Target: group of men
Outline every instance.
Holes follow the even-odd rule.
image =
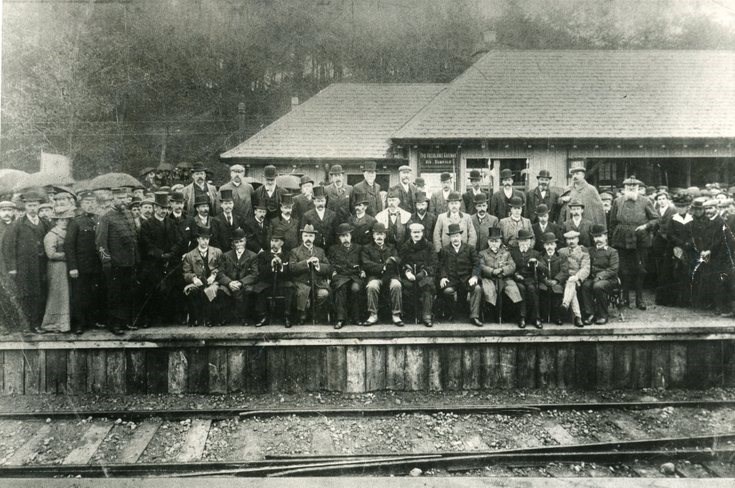
[[[681,304],[694,275],[695,289],[722,314],[731,314],[732,246],[731,222],[718,213],[717,200],[696,201],[689,213],[686,197],[678,198],[676,209],[663,189],[650,199],[641,192],[642,182],[628,177],[621,195],[602,194],[585,180],[584,162],[573,162],[570,169],[571,183],[561,195],[551,188],[551,173],[542,169],[536,176],[539,185],[527,192],[517,191],[511,170],[500,171],[500,189],[489,196],[481,187],[481,173],[470,171],[470,186],[464,194],[456,193],[452,174],[441,174],[441,188],[429,196],[409,165],[399,167],[399,182],[384,194],[376,180],[376,163],[365,162],[362,182],[348,186],[341,165],[330,166],[330,184],[318,187],[308,175],[301,178],[299,195],[277,185],[277,168],[265,166],[263,184],[255,188],[245,180],[245,167],[232,165],[230,181],[218,188],[208,182],[208,169],[198,162],[190,167],[190,184],[172,189],[151,178],[149,198],[133,198],[129,188],[111,188],[111,201],[94,191],[78,193],[78,214],[69,225],[65,247],[71,290],[73,330],[78,333],[95,326],[107,326],[115,334],[149,325],[177,323],[210,326],[228,323],[265,325],[280,318],[286,326],[330,319],[337,330],[348,324],[374,325],[383,313],[398,327],[409,317],[431,328],[438,298],[443,321],[465,314],[475,326],[512,315],[520,327],[559,323],[570,316],[575,326],[607,323],[609,298],[617,292],[627,304],[633,291],[638,309],[647,309],[641,292],[652,260],[658,281],[656,302],[666,305]],[[14,223],[6,217],[14,203],[0,202],[0,226],[5,277],[13,281],[32,330],[38,330],[33,310],[41,303],[44,259],[38,244],[47,228],[37,216],[38,199],[31,193],[24,195],[25,211]]]

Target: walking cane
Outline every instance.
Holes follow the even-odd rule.
[[[547,323],[551,323],[551,315],[552,301],[553,285],[546,284],[547,290]],[[551,260],[548,263],[548,278],[546,279],[551,279]]]
[[[417,271],[417,266],[413,264],[413,273],[415,278],[414,283],[414,310],[415,324],[419,324],[419,294],[420,290],[418,282]]]
[[[315,286],[315,268],[313,264],[309,263],[310,274],[311,300],[312,325],[316,325],[316,302],[317,296]]]
[[[269,320],[272,320],[275,315],[276,305],[276,300],[278,281],[278,269],[277,265],[273,264],[272,265],[273,281],[273,285],[270,299],[269,308]]]
[[[502,319],[503,297],[503,290],[501,287],[501,278],[497,276],[495,283],[496,285],[497,299],[498,307],[497,305],[498,313],[498,324],[502,326]]]

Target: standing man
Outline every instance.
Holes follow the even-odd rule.
[[[414,198],[417,188],[411,181],[412,168],[406,164],[399,167],[399,183],[390,189],[397,191],[400,202],[400,207],[410,214],[415,211]]]
[[[536,223],[537,217],[534,211],[539,205],[544,204],[549,210],[550,217],[551,222],[556,220],[556,214],[558,210],[558,203],[559,195],[550,189],[550,183],[552,178],[549,171],[544,169],[539,171],[537,178],[538,185],[535,189],[528,191],[526,201],[526,214],[531,219],[532,223]]]
[[[704,219],[693,236],[695,247],[699,254],[698,270],[695,275],[700,287],[700,302],[694,305],[705,306],[713,305],[713,313],[727,317],[732,317],[731,290],[731,282],[735,260],[733,253],[735,246],[732,233],[727,227],[724,221],[718,214],[716,200],[711,199],[703,202],[704,212]]]
[[[624,193],[614,201],[611,213],[611,245],[618,250],[620,263],[620,273],[623,287],[625,304],[631,303],[629,297],[631,288],[635,289],[637,309],[643,310],[647,308],[642,296],[644,279],[647,271],[648,252],[651,245],[650,231],[656,226],[658,216],[650,200],[639,193],[640,181],[633,178],[629,178],[624,181]]]
[[[337,217],[336,213],[326,208],[326,197],[323,186],[314,188],[314,208],[305,213],[301,220],[302,226],[309,223],[317,232],[315,244],[323,249],[328,250],[335,241],[335,233],[337,225]]]
[[[212,216],[217,215],[219,207],[217,191],[215,186],[207,183],[207,169],[203,163],[199,162],[193,164],[191,175],[193,182],[183,188],[182,192],[184,196],[186,212],[190,215],[194,213],[196,202],[205,200],[210,206]]]
[[[355,200],[355,195],[359,194],[363,195],[367,200],[367,214],[374,217],[383,210],[383,202],[380,194],[381,188],[379,184],[375,182],[376,176],[376,161],[366,161],[363,168],[363,172],[364,180],[354,186],[351,201],[350,211],[354,212]]]
[[[341,165],[335,164],[330,167],[330,175],[331,183],[325,189],[325,193],[327,197],[327,208],[333,211],[337,216],[337,224],[347,223],[351,216],[351,204],[353,187],[344,183],[344,172]]]
[[[432,327],[433,299],[435,291],[434,279],[437,268],[437,255],[429,241],[424,238],[424,230],[421,224],[414,223],[409,227],[410,237],[400,248],[399,257],[402,268],[402,284],[404,295],[404,303],[417,305],[414,309],[419,313],[426,327]]]
[[[411,214],[400,207],[400,193],[394,188],[388,191],[387,198],[387,208],[376,215],[376,221],[381,223],[387,228],[387,242],[399,248],[407,238],[407,224],[411,219]]]
[[[614,199],[613,195],[608,192],[604,192],[600,194],[600,196],[605,216],[605,224],[607,229],[611,228],[610,227],[610,223],[612,203]]]
[[[452,175],[445,172],[440,175],[441,183],[442,188],[432,194],[429,207],[430,212],[437,216],[448,211],[448,199],[450,194],[454,189]],[[463,212],[465,206],[463,202],[461,206]]]
[[[569,218],[568,203],[573,200],[580,201],[584,206],[587,218],[594,224],[600,224],[605,225],[606,221],[602,203],[600,196],[596,188],[588,183],[585,179],[586,171],[584,160],[574,160],[570,162],[570,168],[569,173],[572,179],[572,184],[566,188],[563,196],[559,198],[559,204],[565,206],[559,211],[558,223],[562,224]]]
[[[245,168],[239,164],[231,165],[230,172],[230,181],[220,187],[220,193],[230,190],[233,202],[233,208],[232,212],[243,222],[252,215],[252,196],[254,192],[253,186],[244,180],[245,174]]]
[[[470,217],[477,236],[476,250],[479,252],[487,248],[488,244],[488,238],[491,228],[497,228],[499,225],[499,219],[495,216],[491,215],[487,212],[488,208],[488,202],[486,193],[480,193],[473,196],[473,203],[472,207],[475,209],[476,213]]]
[[[462,241],[462,230],[459,224],[450,224],[447,231],[450,241],[449,245],[442,247],[439,258],[439,286],[443,296],[448,299],[449,313],[447,321],[452,322],[459,298],[469,296],[469,323],[481,328],[483,324],[480,320],[480,310],[482,294],[482,288],[479,281],[480,277],[479,257],[474,247]]]
[[[47,294],[47,259],[43,242],[45,236],[51,227],[49,223],[41,219],[38,214],[39,205],[45,198],[38,192],[30,191],[21,196],[25,207],[25,214],[10,225],[4,237],[4,247],[7,252],[6,259],[7,271],[11,279],[15,281],[15,287],[22,309],[28,320],[30,331],[41,334],[45,332],[41,328],[44,313]]]
[[[493,194],[490,203],[490,214],[497,216],[501,220],[509,216],[514,199],[520,199],[522,207],[525,206],[525,195],[521,192],[513,188],[514,179],[511,169],[505,169],[500,172],[501,189]]]
[[[314,314],[326,304],[330,295],[328,279],[332,272],[332,267],[323,249],[315,245],[315,240],[317,233],[316,229],[310,224],[305,224],[301,231],[302,244],[290,252],[289,265],[295,288],[296,306],[298,317],[297,321],[300,326],[305,323],[308,310],[313,299],[317,302],[311,307]],[[315,297],[310,297],[312,284],[315,292]],[[315,280],[312,282],[312,275]]]
[[[590,220],[586,219],[583,215],[585,212],[585,205],[580,201],[574,199],[568,202],[567,206],[569,210],[569,218],[563,223],[562,232],[565,233],[571,230],[578,232],[580,235],[580,244],[588,248],[592,246],[592,236],[590,232],[593,224]]]
[[[376,222],[372,230],[373,240],[371,244],[362,247],[361,262],[367,276],[367,284],[366,289],[369,317],[364,325],[369,326],[378,322],[379,299],[381,288],[386,287],[389,291],[393,325],[400,327],[404,325],[401,317],[402,313],[402,287],[400,279],[400,260],[395,246],[386,242],[387,230],[383,223]]]
[[[552,232],[556,237],[557,241],[561,241],[563,234],[561,227],[555,223],[551,221],[549,209],[546,204],[542,203],[535,208],[536,222],[532,225],[535,241],[535,249],[542,254],[546,248],[545,242],[541,238],[545,233]],[[556,251],[556,240],[554,248]]]
[[[196,231],[197,241],[197,247],[185,255],[182,262],[183,273],[185,284],[184,293],[188,298],[190,304],[189,309],[193,315],[193,326],[203,325],[209,327],[221,324],[221,317],[219,307],[219,287],[216,280],[222,265],[222,251],[218,248],[209,246],[209,239],[211,235],[211,228],[198,227]]]
[[[113,191],[113,206],[107,213],[100,218],[96,231],[96,245],[102,265],[107,293],[107,302],[110,330],[116,335],[122,334],[124,329],[134,330],[138,328],[133,324],[135,308],[134,300],[136,267],[140,261],[139,250],[135,225],[131,212],[125,206],[126,192],[122,191]]]
[[[361,246],[352,242],[352,231],[349,224],[343,223],[337,227],[336,232],[339,242],[330,247],[329,258],[333,269],[331,283],[334,293],[334,301],[336,320],[335,329],[341,329],[348,319],[354,324],[361,325],[360,317],[363,306],[363,291],[366,274],[361,265]]]
[[[436,222],[436,215],[428,211],[429,203],[426,193],[420,190],[415,194],[415,206],[416,210],[411,217],[407,224],[408,226],[412,223],[419,223],[423,225],[425,230],[425,234],[433,237],[433,234]]]
[[[215,237],[215,242],[222,246],[221,250],[224,252],[229,251],[233,233],[238,228],[244,229],[246,225],[247,219],[243,217],[241,213],[235,213],[236,203],[235,195],[232,189],[220,189],[220,199],[221,213],[212,219],[213,233]],[[253,209],[248,208],[248,215]]]
[[[252,201],[253,205],[260,205],[265,208],[267,212],[266,217],[269,220],[278,216],[280,212],[280,204],[282,196],[286,191],[276,185],[276,181],[277,171],[275,166],[271,165],[267,165],[264,169],[264,184],[254,191]]]
[[[457,192],[451,192],[448,198],[448,211],[438,215],[436,224],[434,229],[433,240],[434,248],[437,253],[444,247],[450,243],[449,237],[446,233],[450,224],[457,224],[462,231],[461,236],[461,240],[474,248],[477,243],[477,236],[470,215],[462,212],[460,208],[461,204],[461,195]]]
[[[299,222],[292,214],[293,206],[292,196],[289,194],[284,194],[281,199],[280,210],[280,215],[274,218],[269,221],[269,227],[271,236],[269,241],[273,241],[273,236],[281,236],[283,252],[287,255],[291,250],[299,245]]]
[[[479,196],[484,196],[486,203],[488,200],[488,196],[486,192],[480,188],[482,176],[479,170],[471,170],[469,179],[470,181],[470,186],[463,195],[463,206],[467,213],[471,215],[476,214],[475,202]],[[487,243],[485,239],[485,246]]]
[[[691,196],[686,193],[682,193],[675,196],[674,202],[678,212],[672,219],[670,229],[670,243],[672,247],[672,279],[671,286],[674,305],[680,307],[689,307],[691,303],[691,292],[690,283],[693,266],[697,258],[694,249],[694,244],[692,236],[693,217],[689,210],[692,201]]]
[[[500,220],[499,225],[503,238],[504,244],[510,248],[518,246],[517,240],[519,232],[522,230],[529,232],[533,237],[533,232],[531,222],[528,218],[522,217],[523,201],[520,197],[514,196],[509,203],[510,209],[510,215]]]
[[[243,325],[248,325],[248,318],[251,314],[250,306],[253,287],[258,280],[258,255],[246,248],[246,235],[244,230],[240,228],[234,230],[231,236],[232,245],[230,250],[224,253],[222,260],[222,264],[216,281],[223,287],[225,294],[231,297],[234,307],[230,308],[232,318]]]
[[[314,181],[310,176],[305,175],[301,177],[300,184],[300,194],[294,197],[293,213],[295,218],[300,222],[302,221],[304,215],[315,207],[314,200]]]
[[[255,203],[254,216],[246,221],[244,229],[246,233],[247,248],[253,252],[258,253],[268,248],[269,242],[269,236],[270,230],[266,220],[267,210],[261,202]]]
[[[353,197],[354,203],[354,214],[349,217],[348,222],[353,227],[353,237],[356,243],[363,245],[370,244],[373,240],[372,229],[377,219],[367,213],[367,209],[369,201],[366,195],[362,194],[358,194]]]
[[[583,325],[590,325],[593,320],[599,325],[605,325],[608,321],[608,298],[617,284],[618,280],[619,258],[617,250],[608,246],[607,228],[596,223],[592,228],[592,234],[595,246],[589,249],[590,259],[590,275],[582,284],[582,305],[584,313]]]

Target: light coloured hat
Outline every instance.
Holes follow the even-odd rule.
[[[579,237],[580,235],[579,231],[571,230],[563,234],[564,238],[568,239],[571,238]]]
[[[423,231],[424,229],[424,225],[420,223],[415,222],[409,225],[409,229],[411,232],[420,230]]]

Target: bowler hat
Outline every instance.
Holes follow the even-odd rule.
[[[221,189],[220,191],[220,195],[221,201],[233,201],[233,193],[232,189]]]
[[[376,162],[374,161],[366,161],[363,165],[363,171],[376,171]]]
[[[677,206],[683,206],[688,205],[692,202],[691,196],[684,192],[680,192],[675,195],[673,199],[673,203]]]
[[[24,193],[21,198],[23,202],[42,202],[47,198],[39,192],[35,190],[31,190]]]
[[[268,165],[264,167],[264,178],[267,179],[275,179],[277,175],[277,171],[275,166],[271,165]]]
[[[285,240],[284,233],[282,230],[277,227],[272,231],[272,233],[270,239],[272,240],[277,239],[281,240]]]
[[[495,227],[491,227],[489,230],[488,236],[488,240],[502,240],[503,237],[500,229]]]
[[[500,180],[509,179],[513,179],[513,174],[512,170],[508,169],[503,169],[500,173]]]
[[[577,231],[573,230],[570,230],[563,234],[564,237],[568,239],[571,238],[579,237],[580,235],[581,234]]]
[[[451,181],[452,175],[449,173],[445,172],[443,173],[441,173],[440,178],[441,182]]]
[[[469,178],[472,182],[472,180],[480,180],[481,178],[481,174],[479,170],[472,170],[471,169]]]
[[[583,202],[578,199],[574,198],[576,199],[572,199],[568,204],[568,206],[569,208],[574,207],[580,207],[584,208],[585,206]]]
[[[521,229],[518,231],[517,238],[519,240],[529,240],[533,238],[533,234],[532,232],[527,230],[528,229]]]
[[[155,200],[149,196],[148,196],[140,201],[141,205],[153,205],[155,204]]]
[[[455,191],[451,191],[447,199],[448,202],[457,201],[461,201],[461,196],[459,193]]]
[[[458,234],[462,234],[463,232],[459,224],[453,223],[449,225],[446,234],[449,235]]]
[[[421,177],[417,177],[414,181],[414,184],[418,187],[424,187],[426,183],[425,184],[425,179]]]
[[[336,235],[339,236],[345,234],[351,233],[352,231],[352,227],[347,223],[341,223],[343,224],[339,224],[336,230]]]
[[[141,205],[142,200],[138,197],[132,197],[131,201],[127,204],[128,209],[132,209],[134,207],[140,207]]]
[[[209,198],[205,195],[199,195],[195,197],[194,204],[194,208],[195,208],[201,205],[209,205],[210,203]]]
[[[548,214],[549,212],[548,206],[545,204],[540,204],[535,208],[535,213],[537,216],[544,215]]]
[[[400,199],[400,194],[397,189],[389,189],[389,190],[387,193],[387,199],[394,198]]]
[[[338,164],[337,164],[330,166],[330,170],[329,173],[332,174],[343,174],[344,172],[342,166]]]
[[[375,233],[386,233],[387,231],[386,227],[383,223],[379,222],[375,222],[372,228],[372,232]]]
[[[154,197],[154,204],[160,207],[165,208],[169,207],[169,196],[167,193],[163,192],[155,192]]]
[[[246,238],[246,234],[244,230],[242,228],[238,227],[233,231],[231,236],[231,240],[239,240],[244,239]]]
[[[591,227],[590,234],[593,236],[599,236],[605,234],[608,232],[606,226],[605,226],[601,224],[593,224]]]
[[[201,162],[195,162],[192,166],[192,173],[199,172],[207,172],[208,168]]]
[[[182,202],[184,201],[184,197],[183,193],[179,192],[172,192],[170,200],[173,202]]]
[[[558,240],[556,236],[553,232],[545,232],[541,237],[541,239],[542,243],[557,242]]]
[[[303,186],[304,184],[311,183],[312,183],[313,185],[314,181],[311,177],[307,175],[303,175],[300,179],[300,183],[299,186]]]
[[[196,237],[211,237],[212,233],[211,228],[207,226],[207,227],[197,225],[196,232]]]
[[[578,171],[585,172],[586,174],[585,161],[583,160],[571,160],[570,163],[569,173],[570,175]]]
[[[354,195],[354,203],[355,205],[359,205],[363,204],[365,205],[369,203],[369,200],[367,196],[364,192],[355,192]]]
[[[473,196],[473,203],[476,205],[486,203],[488,202],[487,195],[483,192],[480,193]]]
[[[286,193],[281,196],[280,204],[281,206],[286,205],[293,205],[293,195],[290,193]]]
[[[415,203],[423,203],[428,201],[429,199],[427,195],[424,191],[419,191],[415,193],[414,200]]]
[[[312,224],[305,224],[303,228],[299,231],[302,233],[306,233],[317,234],[318,232],[314,227]]]
[[[523,207],[523,200],[522,198],[517,196],[513,196],[510,200],[510,206],[513,207]]]
[[[546,178],[551,179],[552,177],[550,173],[547,169],[544,169],[540,170],[537,176],[537,180],[539,178]]]
[[[325,189],[323,186],[315,186],[313,189],[313,197],[314,199],[321,198],[326,198]]]

